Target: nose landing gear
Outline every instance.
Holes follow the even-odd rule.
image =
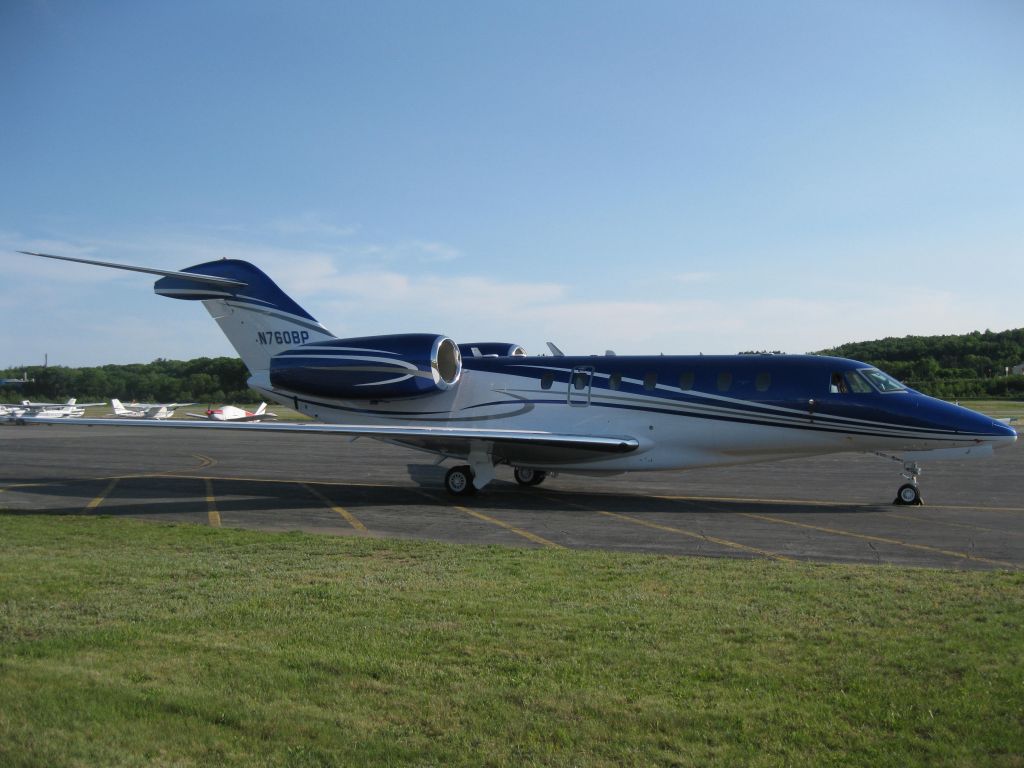
[[[923,501],[921,496],[917,478],[921,473],[921,467],[915,462],[909,461],[904,461],[904,471],[902,474],[909,482],[901,485],[893,502],[894,505],[922,505]]]

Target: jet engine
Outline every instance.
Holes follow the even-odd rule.
[[[504,342],[485,342],[479,343],[459,344],[459,350],[464,357],[496,357],[519,356],[526,356],[526,351],[521,345]]]
[[[311,343],[279,353],[271,359],[269,375],[272,386],[304,394],[343,399],[390,399],[410,397],[446,391],[458,383],[463,369],[460,348],[448,337],[429,334],[403,334],[330,340]]]

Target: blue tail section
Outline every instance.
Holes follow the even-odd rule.
[[[233,259],[222,259],[185,268],[182,272],[230,279],[242,282],[244,286],[226,288],[214,283],[205,285],[200,282],[172,276],[162,278],[155,283],[154,290],[159,295],[188,300],[229,299],[242,303],[247,303],[253,306],[276,310],[315,322],[314,318],[286,294],[263,272],[251,263]]]
[[[201,301],[220,326],[252,374],[256,376],[269,370],[271,357],[279,353],[308,343],[333,339],[333,335],[275,284],[266,274],[252,264],[241,260],[225,259],[188,267],[177,275],[171,274],[156,281],[154,289],[157,294],[177,299]],[[208,276],[215,279],[205,283],[201,276]]]

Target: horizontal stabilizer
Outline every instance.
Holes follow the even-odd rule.
[[[63,256],[25,251],[17,251],[22,254],[72,262],[157,275],[164,277],[173,277],[198,283],[220,286],[227,288],[238,288],[246,286],[245,282],[231,278],[180,271],[161,270],[153,268]]]

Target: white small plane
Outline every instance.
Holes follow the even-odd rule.
[[[149,419],[162,420],[171,418],[177,408],[192,405],[196,403],[141,403],[133,402],[126,406],[119,400],[115,398],[110,401],[114,411],[112,415],[119,418],[140,419]]]
[[[0,418],[16,418],[23,415],[26,412],[24,407],[19,404],[0,404]]]
[[[29,252],[28,255],[158,275],[154,288],[157,295],[202,303],[240,355],[250,373],[248,385],[268,398],[308,415],[320,424],[219,423],[208,420],[78,420],[74,423],[142,427],[234,429],[273,432],[321,432],[394,442],[461,462],[447,470],[446,490],[460,496],[485,487],[505,465],[520,485],[533,487],[553,473],[603,475],[627,472],[719,466],[855,452],[875,453],[902,461],[905,481],[898,489],[895,504],[921,504],[918,460],[986,457],[1017,440],[1016,431],[990,417],[916,392],[873,366],[854,360],[825,356],[766,354],[706,356],[616,355],[562,356],[527,356],[519,345],[503,342],[457,343],[447,336],[427,332],[338,339],[254,265],[234,258],[211,261],[175,271]],[[25,422],[50,423],[46,418],[23,418]]]
[[[190,413],[186,415],[200,419],[207,419],[220,422],[257,422],[267,419],[276,419],[277,415],[267,411],[267,402],[262,402],[254,413],[233,405],[224,405],[217,409],[209,408],[205,414]]]
[[[107,405],[105,402],[89,403],[77,403],[77,398],[71,398],[65,403],[38,403],[27,400],[23,401],[19,404],[7,404],[0,406],[0,416],[11,418],[31,417],[36,418],[80,418],[84,415],[86,407]]]

